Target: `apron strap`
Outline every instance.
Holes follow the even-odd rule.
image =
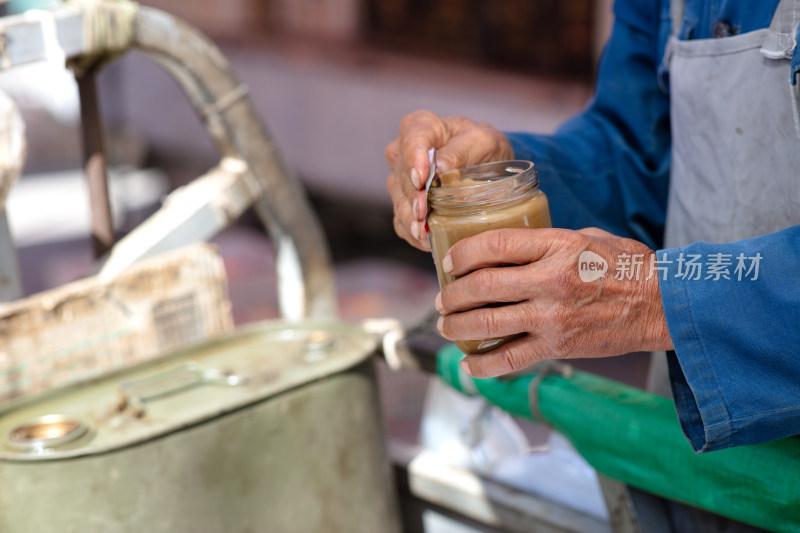
[[[671,28],[671,32],[672,36],[677,37],[683,24],[683,20],[685,8],[686,0],[672,0],[670,4],[670,14],[672,27]]]
[[[800,0],[781,0],[777,8],[770,25],[768,35],[761,48],[761,54],[768,59],[788,59],[792,57],[796,44],[795,36],[800,22]]]
[[[658,85],[662,92],[666,94],[669,92],[668,83],[668,79],[669,67],[671,62],[673,41],[677,40],[680,30],[682,26],[686,0],[671,0],[670,5],[671,34],[667,41],[663,55],[657,73],[657,79]]]

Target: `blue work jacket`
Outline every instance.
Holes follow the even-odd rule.
[[[688,440],[696,451],[708,451],[800,434],[800,225],[776,233],[729,244],[695,243],[679,249],[657,250],[657,256],[671,259],[659,280],[664,310],[676,354],[669,356],[670,378],[679,418]],[[615,25],[599,66],[595,93],[586,110],[562,126],[555,134],[508,133],[516,158],[533,160],[540,174],[541,189],[549,196],[554,226],[575,229],[596,225],[620,236],[635,238],[655,248],[662,246],[670,171],[669,74],[662,60],[671,25],[669,0],[616,0]],[[768,27],[780,0],[688,0],[679,39],[696,39],[738,34]],[[700,255],[707,258],[716,254],[731,258],[734,268],[737,256],[750,259],[742,273],[750,278],[743,283],[732,268],[730,279],[687,279],[676,258]]]

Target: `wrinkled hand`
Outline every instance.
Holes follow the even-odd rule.
[[[467,356],[462,363],[462,368],[474,377],[492,377],[531,366],[545,359],[600,357],[619,355],[635,351],[672,349],[661,302],[657,270],[650,270],[654,252],[642,243],[618,237],[595,228],[577,231],[554,229],[504,229],[485,232],[456,243],[443,261],[443,267],[459,278],[445,286],[435,301],[441,315],[438,326],[443,336],[451,340],[473,340],[523,333],[527,335],[485,354]],[[578,264],[581,253],[587,250],[599,254],[609,265],[604,277],[586,282],[581,280]],[[632,269],[617,269],[618,264],[633,264],[636,257],[641,257],[643,263],[637,276]],[[617,279],[617,272],[631,273],[633,279]],[[497,307],[482,307],[498,303],[507,304]]]
[[[477,123],[461,117],[440,117],[428,111],[417,111],[402,118],[398,137],[386,147],[385,154],[391,171],[387,180],[387,187],[392,198],[394,210],[394,225],[396,233],[415,247],[428,251],[430,247],[426,235],[420,226],[426,211],[426,199],[424,187],[429,171],[428,150],[433,147],[438,149],[438,163],[441,170],[455,169],[486,162],[510,159],[514,156],[508,140],[500,131],[486,123]]]

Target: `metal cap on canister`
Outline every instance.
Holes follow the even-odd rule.
[[[60,414],[49,414],[27,420],[12,428],[7,435],[7,443],[10,447],[24,452],[35,453],[45,453],[74,442],[87,434],[89,428],[87,424],[69,416]]]

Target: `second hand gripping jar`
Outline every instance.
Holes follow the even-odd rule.
[[[538,176],[533,163],[528,161],[501,161],[473,166],[442,174],[428,190],[429,215],[427,221],[432,252],[441,288],[457,277],[442,272],[442,260],[452,246],[460,240],[489,230],[505,228],[552,228],[547,198],[538,186]],[[486,353],[522,335],[454,342],[466,354]]]

